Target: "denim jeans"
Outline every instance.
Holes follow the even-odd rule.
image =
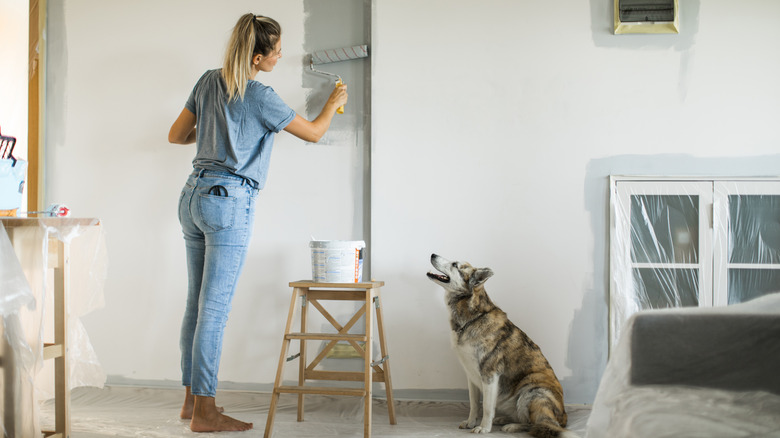
[[[200,169],[190,175],[181,193],[178,213],[185,240],[188,272],[188,294],[180,337],[182,380],[183,385],[191,387],[192,395],[215,397],[223,336],[237,281],[243,266],[253,226],[255,203],[259,190],[253,187],[252,181],[228,173]]]

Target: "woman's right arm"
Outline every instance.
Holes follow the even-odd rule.
[[[327,102],[320,113],[314,120],[310,121],[296,114],[295,118],[284,128],[284,130],[308,142],[318,142],[328,129],[335,114],[337,109],[345,104],[348,98],[346,85],[340,85],[335,87]]]
[[[196,138],[196,124],[197,120],[196,115],[187,109],[185,107],[170,129],[168,139],[170,143],[179,144],[190,144],[195,142]]]

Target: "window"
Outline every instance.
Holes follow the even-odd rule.
[[[610,225],[610,345],[615,346],[622,324],[634,313],[642,309],[694,306],[705,307],[737,303],[780,290],[780,179],[686,179],[627,177],[611,176],[610,181],[611,220]]]

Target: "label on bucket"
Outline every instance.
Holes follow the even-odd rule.
[[[365,245],[364,241],[310,241],[311,250],[312,278],[314,282],[331,283],[356,283],[362,281],[362,256]]]

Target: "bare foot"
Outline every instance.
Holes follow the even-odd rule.
[[[245,431],[253,428],[253,424],[244,422],[225,415],[220,412],[215,404],[215,399],[212,397],[198,396],[194,396],[194,403],[190,427],[193,432],[237,431]]]
[[[192,419],[192,415],[194,406],[195,398],[191,393],[191,389],[189,386],[184,388],[186,388],[185,400],[182,407],[180,415],[181,420],[182,419],[188,420]],[[224,408],[220,406],[216,407],[218,413],[224,413]]]

